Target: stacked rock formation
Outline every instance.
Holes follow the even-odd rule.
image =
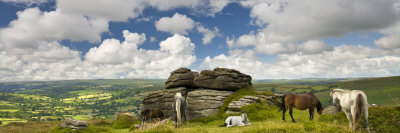
[[[232,69],[222,68],[215,68],[213,71],[209,70],[205,70],[200,73],[192,71],[187,68],[180,68],[170,73],[172,74],[170,76],[167,80],[163,90],[157,91],[152,92],[146,95],[142,103],[141,110],[149,108],[158,108],[162,110],[166,118],[172,117],[173,113],[172,106],[173,100],[173,96],[179,91],[187,100],[187,107],[186,115],[189,121],[201,117],[208,116],[216,114],[226,98],[230,95],[235,91],[239,89],[247,86],[251,86],[251,76],[244,74]]]
[[[215,68],[213,71],[209,70],[203,70],[200,74],[200,75],[194,78],[193,82],[195,86],[203,87],[206,88],[210,88],[218,90],[236,91],[237,90],[247,86],[251,86],[252,85],[251,80],[252,80],[251,76],[241,73],[238,71],[233,69],[221,68]]]

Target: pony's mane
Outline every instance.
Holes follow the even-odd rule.
[[[334,93],[343,93],[351,91],[349,90],[342,89],[340,88],[336,88],[338,89],[333,89],[330,94],[331,97],[333,94]]]

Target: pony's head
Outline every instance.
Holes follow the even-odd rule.
[[[320,102],[319,100],[318,103],[316,106],[317,110],[319,115],[321,115],[323,110],[325,109],[323,108],[321,103]]]
[[[244,123],[248,123],[248,120],[247,115],[245,111],[243,111],[241,116],[242,118],[242,122]]]
[[[341,89],[333,89],[330,93],[330,98],[331,96],[333,100],[332,105],[336,106],[339,105],[339,100],[340,102],[339,98],[339,95],[345,90]]]

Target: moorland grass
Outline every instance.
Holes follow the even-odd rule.
[[[369,118],[370,127],[371,131],[375,132],[396,133],[400,132],[400,107],[398,106],[384,106],[380,107],[369,107]],[[328,122],[348,126],[348,121],[345,114],[342,112],[332,115],[323,115],[319,117],[318,122]],[[357,126],[358,130],[366,131],[365,128],[365,120],[363,115],[358,125]]]

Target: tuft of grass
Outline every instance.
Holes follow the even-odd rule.
[[[271,106],[266,106],[263,104],[253,103],[255,104],[250,104],[242,107],[241,110],[242,111],[246,111],[247,115],[248,115],[248,119],[252,121],[261,121],[270,119],[275,118],[276,118],[275,114],[277,113],[271,110],[273,110]]]
[[[332,122],[342,124],[348,124],[348,121],[346,116],[344,112],[340,112],[336,114],[330,114],[332,115],[326,114],[324,114],[319,117],[317,121],[322,122]]]
[[[147,133],[174,133],[175,131],[174,127],[170,124],[165,124],[167,125],[162,125],[156,128],[154,128],[146,130],[134,130],[134,133],[136,132]]]
[[[117,118],[116,119],[113,123],[112,127],[116,129],[120,129],[127,128],[131,127],[134,123],[138,123],[139,121],[134,117],[129,115],[121,114],[117,114]]]
[[[82,130],[74,130],[70,128],[64,128],[64,129],[60,127],[57,127],[50,131],[52,133],[101,133],[99,132],[104,133],[111,133],[111,131],[105,128],[99,127],[88,127]]]

